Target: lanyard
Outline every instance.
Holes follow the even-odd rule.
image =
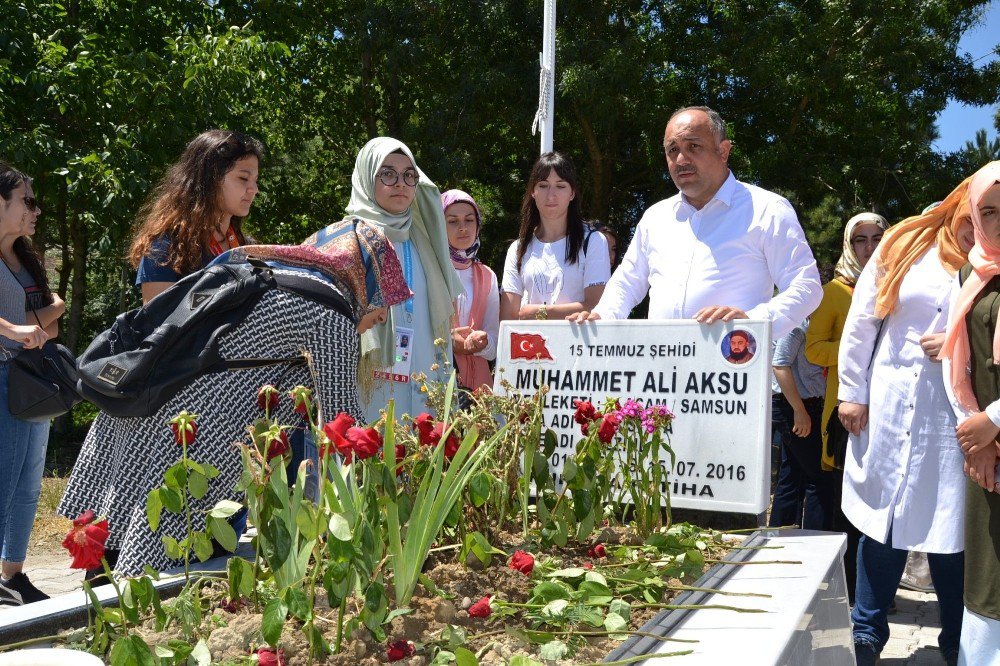
[[[413,272],[411,250],[411,242],[408,240],[403,242],[404,266],[404,277],[408,287],[412,293],[413,281]],[[405,309],[408,314],[412,315],[414,311],[413,295],[405,302]]]
[[[226,239],[231,249],[240,246],[239,239],[231,225],[227,230],[226,235]],[[214,256],[219,256],[225,251],[217,240],[211,234],[209,244],[210,250]]]

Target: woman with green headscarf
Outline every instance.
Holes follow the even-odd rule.
[[[387,137],[378,137],[368,142],[358,154],[352,179],[352,194],[346,211],[349,218],[359,218],[377,226],[391,242],[403,265],[405,280],[413,296],[404,303],[391,307],[387,319],[360,337],[363,356],[376,347],[381,350],[380,360],[362,380],[361,393],[363,408],[369,422],[375,421],[390,399],[395,401],[395,415],[416,414],[426,409],[426,395],[412,375],[422,373],[430,379],[444,379],[441,369],[452,356],[450,340],[454,299],[463,291],[451,262],[438,187],[417,167],[412,152],[401,141]],[[434,339],[442,339],[442,346],[435,348]]]

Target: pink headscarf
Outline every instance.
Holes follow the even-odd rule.
[[[1000,246],[987,237],[983,229],[979,205],[984,195],[992,186],[1000,181],[1000,161],[994,161],[981,168],[972,178],[969,188],[970,211],[976,242],[968,257],[973,269],[961,287],[956,304],[950,312],[948,331],[940,356],[951,359],[951,382],[956,398],[967,409],[974,412],[980,411],[972,389],[968,367],[971,355],[966,322],[966,317],[977,295],[994,276],[1000,274]],[[993,363],[1000,365],[1000,326],[994,331],[993,346]]]

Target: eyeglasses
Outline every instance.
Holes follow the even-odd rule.
[[[38,200],[34,197],[24,196],[23,201],[28,210],[32,211],[40,209],[38,204]]]
[[[400,175],[397,171],[391,168],[384,168],[378,171],[377,176],[381,183],[388,187],[396,185],[399,181]],[[408,169],[402,173],[403,182],[410,187],[415,187],[419,181],[419,175],[417,171],[413,169]]]

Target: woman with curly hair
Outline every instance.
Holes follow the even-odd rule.
[[[248,242],[241,227],[258,192],[257,180],[263,148],[258,140],[235,131],[211,130],[199,135],[187,145],[179,160],[169,168],[140,214],[141,223],[129,251],[129,259],[138,272],[136,284],[141,290],[143,302],[147,302],[183,277],[204,267],[216,256]]]

